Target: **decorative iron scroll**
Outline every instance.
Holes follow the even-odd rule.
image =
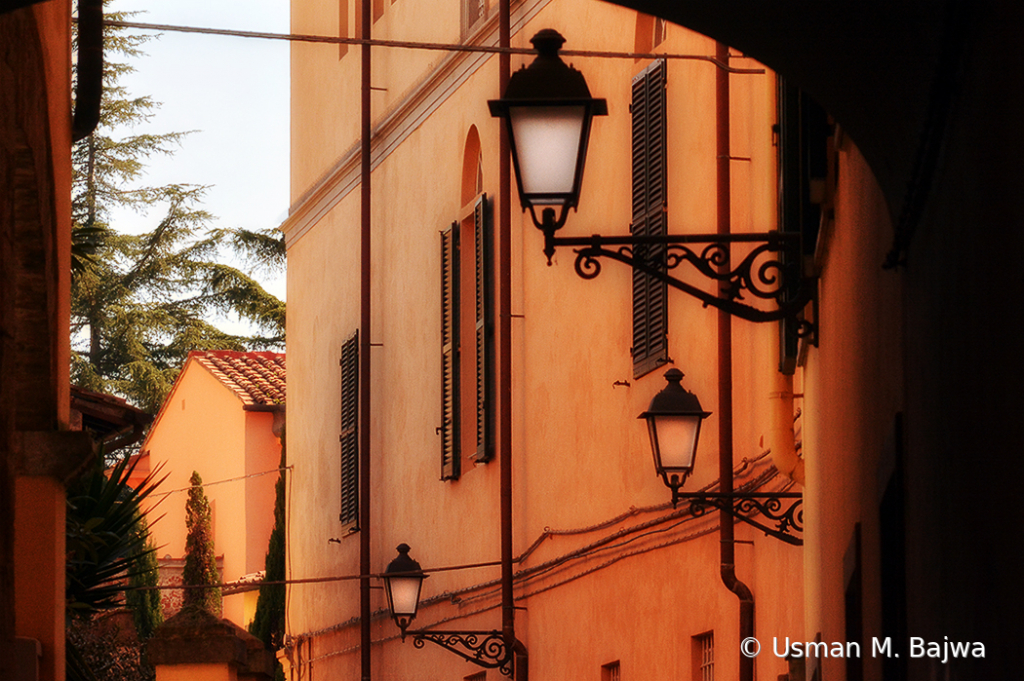
[[[653,276],[709,305],[753,322],[766,322],[789,318],[796,321],[797,336],[814,338],[814,325],[799,318],[799,314],[813,297],[813,282],[804,277],[801,268],[799,235],[779,232],[750,234],[704,235],[555,237],[552,231],[546,233],[546,251],[559,246],[573,247],[576,254],[574,269],[581,278],[592,279],[602,273],[601,257],[615,260]],[[723,284],[721,295],[716,295],[672,276],[668,272],[687,263],[704,277]],[[731,264],[732,246],[738,243],[750,244],[752,248],[736,265]],[[743,302],[745,294],[752,298],[775,301],[777,309],[765,310]]]
[[[803,532],[802,494],[798,492],[754,493],[686,493],[673,490],[673,503],[683,500],[690,501],[690,512],[695,516],[702,516],[712,507],[727,512],[736,519],[754,526],[771,536],[794,545],[803,546],[803,539],[795,534]],[[759,515],[775,523],[774,528],[756,519]],[[787,507],[787,500],[793,500]]]
[[[503,675],[511,677],[513,660],[512,651],[507,648],[502,632],[496,631],[424,631],[409,632],[413,635],[413,643],[416,648],[423,648],[425,641],[430,641],[448,650],[481,667],[499,669]]]

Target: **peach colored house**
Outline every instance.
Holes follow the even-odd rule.
[[[281,453],[285,399],[285,355],[271,352],[192,351],[140,450],[136,476],[142,476],[159,467],[169,476],[152,498],[149,515],[154,542],[158,548],[162,583],[180,583],[186,535],[185,508],[190,477],[195,470],[201,475],[212,512],[216,555],[223,582],[231,582],[262,571],[273,521],[274,490]],[[244,627],[254,615],[257,592],[252,590],[225,591],[223,603],[223,616]],[[165,592],[165,615],[173,614],[180,605],[180,592]]]

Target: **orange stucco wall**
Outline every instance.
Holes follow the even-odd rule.
[[[187,664],[170,666],[166,665],[157,665],[156,670],[156,681],[236,681],[238,674],[235,666],[224,663],[222,664]]]
[[[149,516],[158,557],[183,558],[186,537],[185,512],[190,476],[197,470],[203,480],[212,511],[216,554],[224,558],[222,580],[228,582],[264,569],[264,561],[273,520],[274,486],[277,476],[273,473],[250,478],[245,476],[277,470],[280,456],[280,443],[271,431],[273,414],[243,411],[242,400],[203,367],[190,359],[160,413],[143,448],[148,454],[148,468],[154,470],[161,465],[168,477],[154,495]],[[224,616],[243,627],[251,620],[255,607],[255,591],[224,597]]]
[[[3,366],[2,391],[5,402],[0,420],[0,465],[11,468],[2,476],[5,513],[3,535],[5,565],[3,591],[4,636],[28,637],[40,642],[39,678],[45,681],[64,679],[64,639],[65,491],[62,481],[48,475],[17,475],[19,464],[11,445],[17,430],[50,432],[69,428],[70,192],[71,173],[70,32],[70,3],[58,0],[13,10],[3,16],[5,38],[12,41],[2,60],[5,72],[0,134],[4,139],[5,202],[3,220],[5,299],[0,316],[5,348],[0,351]],[[0,676],[9,671],[13,656],[0,664]],[[36,300],[40,308],[21,309],[25,300]],[[57,450],[54,459],[71,454]]]
[[[33,638],[42,643],[42,656],[40,660],[40,679],[44,681],[64,679],[64,602],[66,549],[65,522],[66,498],[63,485],[51,478],[39,476],[21,476],[16,479],[15,544],[16,561],[14,579],[16,598],[15,629],[18,636]]]
[[[837,189],[834,231],[822,260],[820,298],[822,345],[810,353],[805,374],[806,437],[808,493],[806,518],[809,530],[806,552],[807,641],[819,633],[824,641],[844,641],[844,560],[854,536],[855,524],[861,524],[866,603],[865,637],[880,636],[880,605],[878,601],[878,501],[885,482],[880,461],[893,436],[895,415],[903,409],[902,346],[891,340],[900,338],[903,315],[901,285],[897,272],[880,268],[889,245],[890,226],[887,208],[871,173],[852,142],[839,148],[840,182]],[[823,659],[824,679],[844,675],[842,659]],[[881,659],[865,656],[865,678],[879,678]],[[876,332],[870,335],[860,333],[865,327]]]
[[[529,575],[517,582],[517,635],[527,646],[534,678],[601,678],[601,666],[618,660],[628,678],[691,678],[693,636],[715,631],[717,676],[732,678],[738,671],[737,599],[720,583],[717,514],[696,520],[670,519],[669,492],[654,472],[641,413],[664,384],[663,369],[634,380],[631,359],[630,271],[610,261],[596,280],[584,281],[572,272],[573,254],[565,248],[546,267],[539,233],[513,201],[512,270],[514,509],[514,552]],[[425,568],[495,561],[499,556],[498,465],[464,462],[461,480],[440,483],[440,270],[438,233],[463,214],[464,147],[474,127],[479,135],[484,193],[497,202],[498,127],[485,102],[497,96],[497,58],[375,48],[373,113],[381,138],[408,124],[406,137],[378,148],[373,176],[371,557],[374,571],[382,571],[403,541]],[[357,140],[358,50],[339,60],[336,46],[295,45],[292,55],[292,195],[297,207],[284,227],[289,247],[289,462],[295,466],[289,486],[288,575],[293,579],[358,575],[358,535],[342,536],[339,513],[340,347],[359,324],[359,191],[344,159]],[[672,61],[669,66],[669,218],[671,232],[707,233],[715,231],[715,67],[705,62]],[[570,215],[565,234],[624,233],[630,222],[630,81],[648,62],[574,57],[595,96],[608,98],[610,116],[595,120],[580,210]],[[290,586],[287,619],[291,678],[355,677],[359,670],[357,581]],[[745,158],[732,167],[734,231],[765,231],[775,228],[774,75],[768,73],[732,77],[732,155]],[[776,326],[734,324],[735,460],[756,459],[739,479],[765,469],[773,421],[768,399],[776,387]],[[737,573],[756,593],[758,635],[803,637],[802,550],[738,526]],[[633,51],[637,13],[583,0],[526,3],[511,43],[520,48],[542,27],[558,28],[573,49]],[[494,567],[433,573],[424,586],[425,604],[414,626],[438,623],[441,629],[492,629],[500,626]],[[707,408],[717,412],[716,314],[681,294],[670,291],[669,355]],[[477,669],[431,644],[421,650],[398,643],[396,627],[386,617],[373,625],[374,679],[462,678]],[[457,1],[439,8],[388,2],[374,37],[458,41]],[[692,489],[717,479],[717,414],[705,424]],[[292,31],[314,32],[337,21],[335,6],[292,2]],[[662,49],[671,53],[714,54],[714,42],[672,26]],[[763,654],[757,661],[758,678],[774,678],[788,670],[785,661]],[[437,101],[437,109],[409,124],[402,112]],[[373,591],[373,610],[385,609],[384,593]],[[453,68],[426,78],[429,69],[446,63]]]

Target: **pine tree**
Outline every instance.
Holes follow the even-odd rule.
[[[285,586],[281,584],[268,584],[260,587],[259,595],[254,618],[248,630],[272,650],[280,649],[283,644],[285,605]],[[276,496],[274,510],[275,522],[270,536],[265,565],[265,582],[285,581],[285,481],[286,451],[282,446],[279,476],[275,486]]]
[[[212,585],[207,588],[184,589],[183,609],[201,609],[217,616],[221,615],[222,598],[220,586],[211,586],[221,583],[216,563],[211,516],[209,504],[202,486],[202,480],[198,472],[193,471],[190,481],[191,486],[186,507],[186,524],[187,532],[183,578],[183,585]]]
[[[144,410],[156,412],[191,349],[279,350],[284,344],[284,303],[266,291],[249,274],[221,262],[227,250],[258,266],[282,266],[284,259],[284,240],[272,230],[210,229],[213,217],[199,206],[208,187],[186,184],[148,186],[141,184],[146,159],[155,154],[172,154],[189,133],[133,133],[150,121],[159,105],[149,97],[131,97],[119,80],[134,69],[130,61],[142,54],[141,46],[150,37],[130,34],[125,28],[105,26],[104,92],[98,128],[73,147],[72,228],[73,253],[72,292],[72,381],[83,388],[124,396]],[[120,234],[109,224],[115,209],[127,207],[141,211],[165,206],[166,213],[152,231],[137,235]],[[259,334],[247,336],[224,333],[211,320],[216,315],[235,316],[252,324]],[[127,19],[131,14],[107,13],[109,19]]]
[[[159,579],[159,567],[155,547],[152,542],[145,515],[139,515],[133,532],[143,537],[144,541],[136,544],[137,548],[132,554],[136,565],[129,573],[129,588],[157,586]],[[150,638],[155,630],[163,621],[160,590],[127,590],[125,600],[132,613],[138,639],[143,640]]]

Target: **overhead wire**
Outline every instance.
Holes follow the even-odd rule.
[[[629,544],[677,529],[689,521],[711,520],[713,516],[693,515],[687,507],[595,540],[585,546],[535,566],[515,572],[516,583],[521,587],[539,578],[552,575],[556,571],[574,561],[593,558],[609,551],[623,548]],[[559,587],[606,568],[626,559],[702,537],[716,531],[718,524],[711,524],[693,532],[612,556],[597,564],[544,585],[539,585],[530,592],[517,595],[515,600],[519,601]],[[446,602],[450,602],[461,607],[495,597],[499,580],[493,579],[456,590],[444,592],[420,602],[421,608]],[[295,635],[292,640],[301,641],[338,632],[354,625],[358,617],[317,630]],[[443,618],[426,626],[431,627],[481,614],[499,608],[500,604],[494,603]],[[780,474],[772,465],[735,491],[739,492],[759,488]],[[744,472],[769,455],[771,451],[765,451],[757,456],[743,459],[736,472]],[[616,520],[636,515],[637,509],[631,509],[610,521],[605,521],[590,527],[606,527]],[[546,528],[540,539],[531,545],[530,552],[544,539],[559,532]],[[310,662],[352,651],[337,650],[312,658]],[[717,481],[702,488],[703,492],[715,489]],[[527,556],[525,552],[515,560],[520,563]],[[667,505],[648,507],[652,512]],[[562,534],[574,534],[578,530],[565,530]],[[667,527],[656,527],[673,521],[677,521]],[[476,594],[469,598],[462,598],[469,593]],[[641,533],[634,537],[628,536],[637,532]],[[385,611],[379,611],[375,616],[380,616]]]
[[[104,25],[121,28],[309,43],[341,45],[368,45],[377,47],[475,53],[533,55],[534,49],[473,44],[447,43],[354,38],[303,34],[263,32],[125,21],[105,19]],[[515,577],[523,583],[545,576],[572,561],[619,549],[648,537],[669,532],[685,523],[703,517],[691,515],[687,508],[615,533],[574,551],[518,573]],[[735,68],[710,55],[562,49],[559,54],[570,57],[625,59],[654,59],[704,61],[730,73],[755,75],[767,73],[763,68]],[[565,530],[546,529],[514,562],[520,564],[534,553],[544,541],[554,536],[584,534],[606,528],[630,517],[667,508],[668,503],[654,506],[635,508],[606,521],[589,527]],[[541,588],[529,595],[536,595],[604,568],[629,557],[700,537],[714,530],[713,527],[620,555],[559,582]],[[253,582],[233,582],[214,585],[223,588],[296,584],[312,584],[363,579],[363,575],[336,576]],[[459,594],[486,589],[499,581],[493,580],[451,593],[442,594],[427,600],[424,604],[457,598]],[[428,573],[497,566],[499,561],[424,569]],[[124,591],[207,588],[212,585],[158,585],[141,587],[126,587]],[[287,467],[204,484],[204,487],[292,469]],[[302,634],[294,638],[301,640],[344,628],[343,623],[319,631]],[[470,613],[462,613],[439,622],[460,619],[499,607],[495,605]],[[758,457],[743,460],[740,472],[769,453],[765,452]],[[674,519],[679,521],[667,527],[646,530],[635,536],[627,536],[646,528],[655,527]],[[153,495],[162,496],[192,489],[187,487]],[[756,487],[774,476],[759,476]],[[615,538],[628,537],[619,543],[612,544]],[[315,659],[341,654],[337,651]],[[716,483],[712,483],[701,491],[712,489]]]
[[[104,26],[163,32],[173,32],[310,43],[317,43],[337,45],[368,45],[376,47],[429,50],[451,52],[472,52],[476,53],[532,55],[536,53],[532,48],[502,47],[481,44],[443,43],[334,36],[288,33],[263,32],[150,23],[105,19]],[[727,72],[737,74],[763,74],[767,71],[762,68],[738,68],[730,66],[713,56],[692,54],[561,49],[559,53],[563,56],[620,59],[658,59],[700,61],[708,62]]]
[[[284,472],[293,468],[293,466],[286,466],[281,468],[277,468],[227,479],[204,483],[197,486],[191,486],[150,494],[149,496],[154,498],[167,496],[171,494],[189,491],[195,487],[200,487],[204,488],[220,484],[231,482],[235,482],[274,473]]]

